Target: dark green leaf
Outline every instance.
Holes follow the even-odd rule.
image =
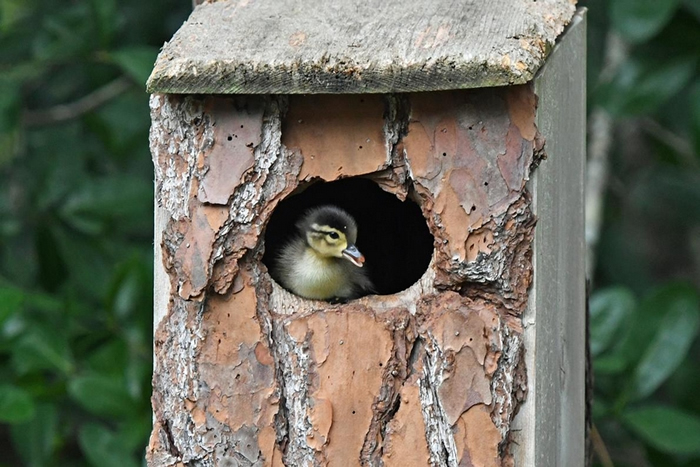
[[[618,116],[647,114],[651,113],[686,86],[694,74],[698,58],[694,56],[675,56],[668,58],[656,59],[642,54],[631,58],[620,66],[617,74],[609,85],[602,88],[596,100],[612,114]]]
[[[700,20],[700,2],[697,2],[697,0],[683,0],[684,7],[688,10],[699,20]]]
[[[152,190],[150,183],[136,177],[114,177],[90,180],[77,187],[66,201],[61,210],[62,217],[74,228],[90,235],[94,235],[113,225],[117,225],[122,219],[127,220],[131,217],[140,216],[151,210]]]
[[[12,315],[20,310],[24,301],[25,297],[24,293],[20,290],[16,288],[0,286],[0,329],[4,322]]]
[[[37,407],[36,415],[30,420],[24,423],[12,425],[12,436],[14,447],[20,454],[28,466],[36,467],[41,466],[50,466],[49,460],[55,448],[58,434],[58,416],[55,406],[45,404]]]
[[[43,327],[35,326],[28,331],[18,342],[13,349],[12,361],[15,368],[22,375],[33,371],[47,369],[55,369],[64,374],[70,373],[73,368],[73,361],[68,343],[65,336],[61,332]]]
[[[92,7],[94,22],[97,27],[101,46],[106,47],[108,46],[116,28],[118,18],[115,0],[89,0]]]
[[[645,350],[642,358],[636,368],[633,375],[634,396],[640,399],[646,397],[655,391],[675,370],[685,357],[691,344],[698,333],[698,327],[700,320],[700,312],[697,295],[689,289],[676,289],[677,294],[668,296],[668,302],[664,304],[664,309],[657,310],[664,315],[656,334]]]
[[[139,84],[145,84],[153,68],[158,51],[155,47],[138,46],[125,48],[112,52],[111,55],[116,64],[127,74]]]
[[[672,283],[654,289],[641,301],[626,335],[616,352],[623,356],[624,360],[635,365],[641,360],[644,350],[648,348],[660,329],[663,319],[669,312],[677,307],[682,308],[697,300],[696,292],[691,286],[681,283]]]
[[[84,376],[77,377],[70,381],[68,391],[71,397],[79,404],[94,415],[108,416],[118,418],[124,418],[129,416],[134,413],[136,403],[133,398],[129,395],[121,379],[113,377],[93,374]]]
[[[114,337],[89,355],[87,362],[92,370],[96,373],[104,375],[110,375],[116,378],[124,374],[129,358],[129,349],[125,342],[121,339]]]
[[[681,168],[670,167],[656,168],[644,171],[633,182],[630,192],[630,204],[640,213],[650,219],[672,225],[674,229],[692,227],[700,223],[700,172],[686,170]]]
[[[641,42],[647,40],[657,34],[671,18],[681,0],[611,0],[610,5],[610,16],[613,27],[619,31],[623,37],[632,42]]]
[[[622,420],[627,427],[636,433],[648,444],[662,451],[682,455],[700,455],[700,418],[674,408],[658,406],[653,406],[625,411],[622,415]]]
[[[696,80],[692,87],[690,94],[689,92],[690,107],[691,141],[693,145],[696,157],[700,158],[700,80]]]
[[[112,431],[102,425],[92,423],[83,426],[80,431],[79,438],[81,448],[92,465],[96,467],[137,467],[138,465],[134,460],[132,455],[119,437],[115,435]]]
[[[31,397],[27,392],[20,388],[3,383],[0,387],[0,422],[5,423],[15,423],[27,421],[33,417],[35,412],[35,404]]]
[[[0,33],[8,33],[13,25],[21,18],[29,13],[25,0],[2,0],[0,3]]]
[[[612,341],[620,335],[620,329],[631,316],[636,305],[633,294],[627,289],[622,287],[615,287],[598,291],[594,293],[590,300],[590,346],[592,355],[595,357],[608,348]]]

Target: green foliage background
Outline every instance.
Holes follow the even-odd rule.
[[[581,2],[589,8],[589,114],[602,111],[612,122],[609,180],[606,193],[602,231],[597,251],[590,308],[591,351],[594,359],[595,380],[594,421],[615,466],[700,466],[700,343],[698,336],[700,317],[700,96],[700,2],[693,0],[593,0]],[[606,459],[598,442],[596,461],[611,465]],[[616,68],[605,69],[605,60],[618,61]]]
[[[149,110],[144,85],[158,50],[188,16],[192,4],[182,0],[0,0],[0,466],[141,466],[151,420],[149,397],[152,366],[152,261],[153,171],[148,146]]]
[[[171,36],[190,11],[190,1],[82,0],[0,0],[0,466],[140,466],[150,429],[150,389],[152,317],[152,169],[148,146],[148,98],[143,87],[160,45]],[[700,267],[700,3],[695,0],[592,0],[580,2],[589,8],[589,112],[604,111],[613,125],[610,175],[606,197],[603,231],[598,249],[591,301],[591,343],[596,375],[594,419],[615,465],[700,466],[700,344],[698,339]],[[604,59],[614,40],[623,44],[624,55],[616,68],[602,73]]]

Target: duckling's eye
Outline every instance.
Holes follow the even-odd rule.
[[[339,234],[336,232],[330,232],[327,234],[331,239],[335,240],[339,239]]]

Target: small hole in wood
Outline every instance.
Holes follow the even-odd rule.
[[[488,186],[489,184],[486,180],[484,183],[484,186]]]
[[[230,134],[227,138],[228,141],[232,141],[233,138]]]
[[[359,146],[359,149],[363,149],[363,146]]]

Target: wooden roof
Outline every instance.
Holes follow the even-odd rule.
[[[523,83],[532,79],[575,12],[574,0],[295,0],[224,0],[199,5],[159,55],[147,84],[148,92],[212,94],[377,93],[423,91],[496,86]]]

